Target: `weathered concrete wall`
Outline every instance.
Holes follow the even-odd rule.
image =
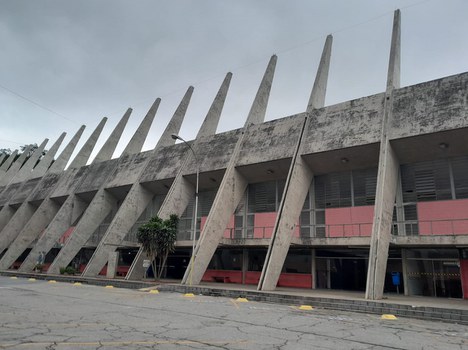
[[[468,126],[468,101],[467,97],[468,85],[468,73],[461,74],[447,77],[441,79],[428,82],[399,89],[394,91],[393,116],[390,133],[392,139],[418,135],[423,134],[459,128]]]
[[[20,187],[20,186],[24,185],[21,183],[16,183],[8,186],[7,185],[3,192],[1,192],[0,197],[0,206],[3,206],[9,202],[12,197]]]
[[[199,139],[195,150],[200,164],[200,172],[211,171],[225,169],[228,164],[237,141],[241,133],[241,129],[237,129],[235,130]],[[196,173],[196,163],[195,159],[191,158],[184,171],[184,175]]]
[[[304,123],[305,113],[296,115],[251,126],[246,133],[239,156],[239,159],[236,165],[240,166],[280,159],[292,157],[302,128]]]
[[[81,180],[88,170],[88,167],[83,167],[76,169],[70,169],[61,175],[59,179],[56,180],[57,184],[56,184],[55,188],[51,188],[50,198],[51,197],[53,198],[67,196],[71,194],[79,184]],[[48,193],[44,191],[46,196]]]
[[[82,178],[79,185],[76,190],[76,193],[81,193],[86,192],[97,191],[101,186],[105,184],[107,178],[114,169],[118,162],[118,159],[111,160],[89,165],[87,172],[83,174]]]
[[[381,129],[384,99],[384,93],[345,102],[313,111],[309,127],[305,136],[303,154],[306,154],[350,147],[371,143],[379,142]]]
[[[181,144],[165,147],[155,154],[154,154],[152,158],[148,163],[140,179],[142,183],[170,178],[174,178],[179,170],[180,168],[181,162],[187,150],[185,145]]]
[[[108,185],[106,188],[118,187],[126,185],[130,185],[137,181],[140,174],[143,166],[145,166],[147,158],[151,155],[151,151],[147,151],[134,155],[127,156],[123,156],[118,159],[118,163],[114,170],[107,179]]]
[[[18,204],[24,202],[29,195],[34,189],[37,185],[38,183],[41,179],[40,178],[36,178],[22,183],[22,185],[14,194],[10,199],[9,203],[12,204]]]

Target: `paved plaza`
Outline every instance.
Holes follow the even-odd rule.
[[[322,309],[300,310],[298,306],[293,306],[251,302],[242,302],[229,298],[200,296],[189,297],[176,293],[151,294],[143,291],[64,283],[55,283],[0,277],[0,349],[257,349],[462,349],[468,347],[468,328],[461,325],[401,318],[394,320],[382,320],[379,315],[340,312]]]

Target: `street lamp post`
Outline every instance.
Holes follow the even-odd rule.
[[[195,199],[194,218],[192,224],[192,252],[190,266],[189,281],[189,285],[192,286],[192,276],[193,268],[195,260],[195,243],[196,239],[197,221],[198,200],[199,192],[199,164],[197,156],[195,152],[191,146],[181,137],[173,133],[171,136],[173,140],[179,140],[183,142],[192,152],[196,162],[197,167],[196,168],[196,178]]]

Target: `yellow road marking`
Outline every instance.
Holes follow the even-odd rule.
[[[233,305],[234,303],[234,305],[238,310],[239,308],[239,307],[236,302],[232,299],[230,299],[230,301]]]
[[[236,299],[236,302],[248,302],[248,299],[246,298],[242,298],[240,297]]]
[[[397,320],[397,317],[391,314],[383,314],[381,317],[381,319],[388,320]]]
[[[183,295],[185,296],[183,297],[190,297],[191,298],[196,296],[192,293],[187,293]]]
[[[17,279],[19,278],[15,276],[11,276],[13,277],[10,277],[10,279]]]
[[[36,279],[34,278],[29,278],[28,281],[36,281]]]

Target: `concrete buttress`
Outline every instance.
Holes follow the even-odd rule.
[[[117,199],[102,187],[97,190],[97,192],[87,208],[85,209],[82,217],[76,226],[72,234],[59,253],[49,268],[48,273],[57,273],[61,267],[68,265],[76,255],[82,247],[91,237],[105,219],[111,212],[112,209],[117,207]],[[145,141],[155,116],[161,100],[158,97],[152,105],[137,129],[129,143],[123,152],[121,156],[132,156],[140,151]],[[123,123],[119,123],[116,127],[117,130],[121,129]],[[128,119],[129,110],[122,120]],[[60,221],[56,225],[63,225]],[[112,134],[110,137],[115,138]]]
[[[208,216],[201,237],[196,246],[194,257],[188,267],[183,277],[182,284],[198,284],[201,280],[206,269],[218,245],[227,226],[231,216],[234,212],[248,185],[247,181],[235,168],[242,145],[246,131],[250,125],[261,123],[264,121],[276,65],[277,59],[275,54],[270,60],[250,110],[244,126],[244,131],[237,141],[235,148],[225,172],[219,188]]]
[[[2,247],[8,249],[0,261],[0,266],[6,266],[3,268],[8,268],[38,236],[44,230],[60,209],[60,205],[48,196],[41,203],[37,208],[30,202],[29,198],[24,202],[4,229],[1,234],[9,238],[2,241],[9,245]],[[85,143],[74,160],[70,165],[69,169],[84,166],[88,160],[91,153],[108,118],[103,118],[91,135]],[[28,204],[28,211],[22,210],[24,204]]]
[[[84,275],[89,276],[96,275],[104,265],[108,256],[123,240],[125,236],[136,222],[153,198],[153,193],[145,188],[137,181],[132,187],[121,206],[117,214],[112,221],[103,239],[93,255],[84,272]],[[170,136],[179,132],[184,117],[193,91],[193,87],[190,87],[160,139],[153,152],[158,152],[162,147],[170,145],[176,141]],[[214,124],[216,129],[222,108],[219,108],[219,102],[224,102],[230,80],[230,76],[223,83],[220,89],[221,95],[218,94],[212,105],[217,107],[215,112],[212,107],[208,114],[210,119],[215,118]],[[177,185],[179,176],[177,175],[169,191],[175,187],[181,187]],[[135,271],[131,266],[129,276]],[[140,254],[137,254],[137,261]],[[212,128],[211,122],[209,127]]]
[[[302,131],[300,134],[295,152],[291,163],[272,234],[263,269],[258,286],[258,290],[274,290],[280,276],[291,242],[296,223],[299,217],[306,197],[313,178],[313,172],[305,162],[302,157],[302,146],[304,133],[308,130],[309,119],[313,117],[313,110],[324,107],[331,54],[332,42],[332,37],[330,34],[326,39],[320,62],[307,108],[307,114]]]
[[[388,252],[392,229],[392,217],[396,195],[399,172],[399,162],[389,140],[390,123],[392,119],[393,93],[395,88],[399,88],[400,82],[400,11],[396,9],[394,17],[391,46],[385,98],[380,148],[375,204],[369,259],[365,298],[371,300],[382,299],[387,265]]]
[[[2,243],[3,247],[2,250],[9,246],[19,231],[15,231],[22,228],[30,218],[32,214],[29,215],[30,211],[28,206],[29,204],[27,199],[17,210],[6,203],[0,212],[0,237],[2,237]],[[58,158],[49,169],[47,173],[58,173],[62,172],[79,140],[84,130],[85,126],[81,126],[80,128],[62,152]],[[15,229],[15,230],[8,235],[2,231],[9,225]],[[42,179],[36,187],[38,187],[44,179]]]

